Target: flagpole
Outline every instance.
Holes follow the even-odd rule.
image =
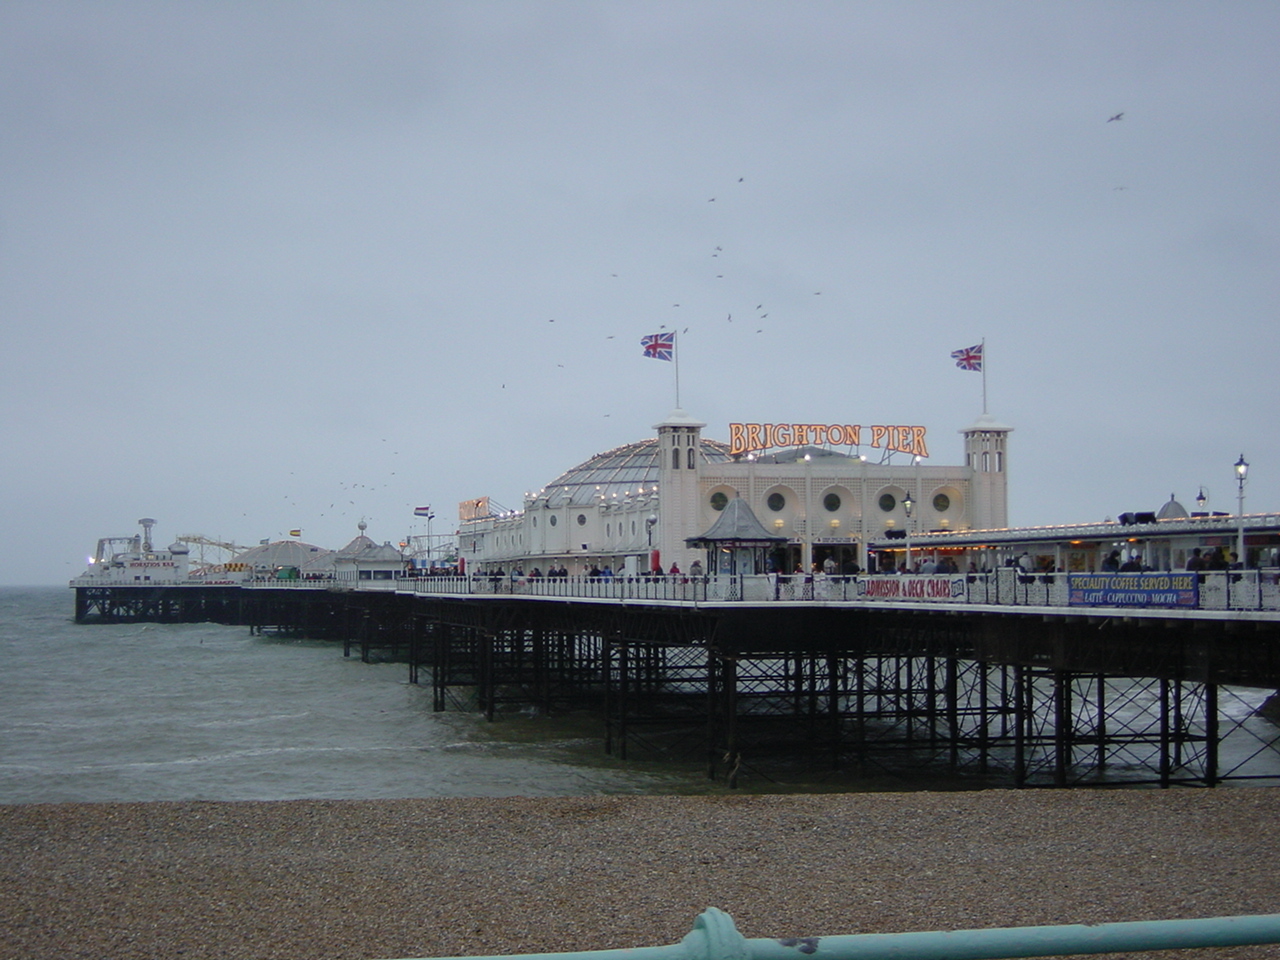
[[[987,389],[987,367],[985,347],[985,337],[982,341],[983,349],[983,411],[984,415],[988,412]]]
[[[675,405],[676,409],[680,409],[680,387],[679,364],[679,352],[677,339],[677,335],[674,331],[672,335],[672,340],[675,380]]]

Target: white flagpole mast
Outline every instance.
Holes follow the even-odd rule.
[[[981,369],[982,373],[983,393],[983,415],[987,414],[988,409],[987,398],[987,356],[985,350],[985,337],[981,342],[982,364]]]
[[[679,354],[676,332],[672,332],[672,349],[674,365],[675,383],[675,405],[677,409],[681,409],[680,400]]]

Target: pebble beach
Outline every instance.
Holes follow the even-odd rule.
[[[1280,790],[1249,788],[1228,790],[1012,791],[717,797],[618,796],[546,798],[0,805],[0,959],[147,958],[290,960],[361,960],[553,952],[661,945],[680,941],[706,906],[728,911],[745,938],[772,938],[1280,913]],[[1160,957],[1280,958],[1280,946],[1150,953]]]

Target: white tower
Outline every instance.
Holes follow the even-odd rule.
[[[1008,527],[1008,467],[1007,448],[1008,436],[1013,428],[1000,423],[985,412],[971,426],[963,430],[966,464],[972,476],[968,514],[972,529],[995,529]]]
[[[688,547],[685,538],[699,535],[699,478],[703,464],[700,443],[700,431],[707,425],[690,417],[678,407],[662,422],[654,426],[658,433],[660,511],[654,542],[660,552],[660,558],[664,569],[669,569],[673,561],[684,571],[699,552]]]

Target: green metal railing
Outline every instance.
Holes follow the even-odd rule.
[[[1253,945],[1280,943],[1280,914],[1181,920],[1124,922],[1093,925],[1066,925],[887,934],[870,934],[774,939],[744,939],[729,914],[710,907],[696,919],[693,929],[679,943],[665,946],[594,951],[506,956],[500,960],[686,960],[917,960],[980,960]],[[471,957],[465,960],[499,960],[495,958]]]

